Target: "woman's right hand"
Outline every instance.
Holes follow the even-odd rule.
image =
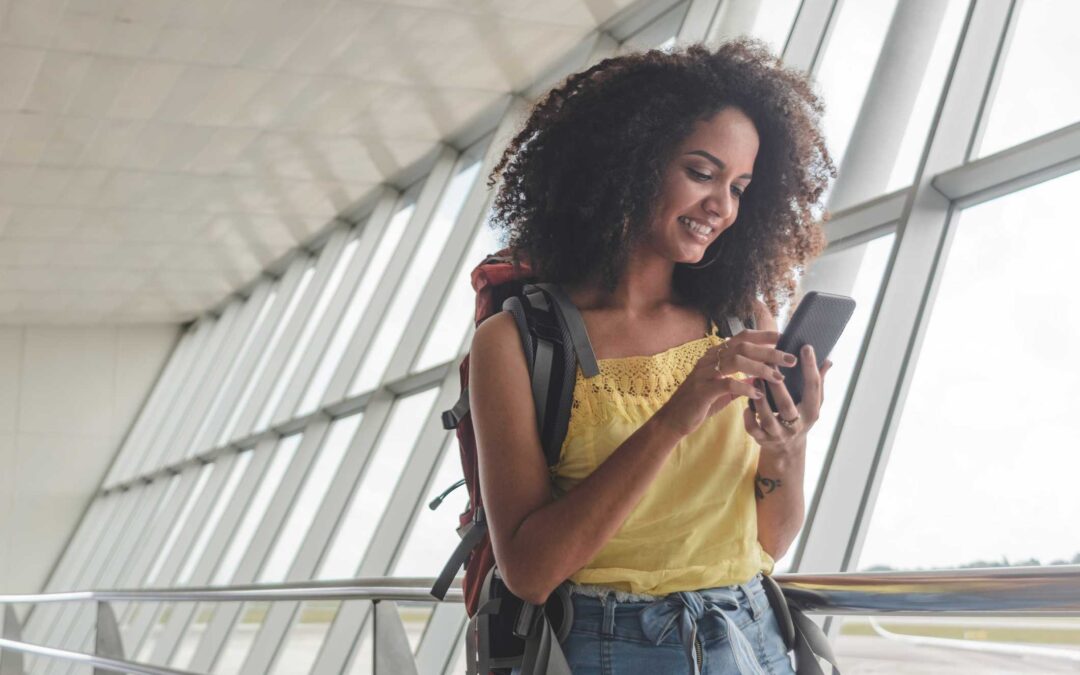
[[[775,348],[780,336],[779,332],[746,329],[721,344],[708,349],[671,397],[657,413],[664,423],[683,436],[693,432],[708,418],[725,407],[739,396],[761,397],[761,391],[754,386],[755,378],[779,382],[783,379],[776,366],[792,366],[797,362],[796,357]],[[735,373],[742,373],[748,376],[745,380],[731,377]],[[720,370],[715,369],[719,358]]]

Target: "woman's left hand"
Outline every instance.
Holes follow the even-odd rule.
[[[826,359],[820,371],[816,366],[816,358],[810,345],[805,345],[799,356],[804,380],[803,398],[796,406],[784,382],[767,382],[780,413],[773,414],[766,399],[758,399],[754,404],[762,414],[758,414],[748,405],[744,412],[745,429],[764,451],[783,453],[795,450],[805,442],[806,435],[818,419],[823,399],[823,385],[825,375],[832,366],[832,362]],[[763,391],[765,384],[763,380],[756,378],[755,386]],[[790,427],[780,424],[780,418],[787,420],[796,420]]]

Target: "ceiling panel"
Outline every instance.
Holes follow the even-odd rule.
[[[187,322],[254,278],[264,267],[316,233],[380,184],[426,157],[440,140],[459,132],[512,91],[521,90],[630,0],[63,0],[0,0],[0,322]]]

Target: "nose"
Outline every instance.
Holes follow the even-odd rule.
[[[736,206],[734,202],[734,197],[727,193],[722,196],[718,194],[711,194],[706,197],[702,205],[704,210],[711,216],[726,222],[734,216]]]

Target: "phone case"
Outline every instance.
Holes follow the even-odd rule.
[[[783,383],[787,388],[796,406],[801,402],[804,386],[803,369],[801,349],[806,343],[813,346],[819,370],[835,345],[851,317],[855,307],[855,301],[851,297],[809,290],[804,296],[777,344],[777,349],[796,355],[801,361],[790,367],[780,366],[779,370],[786,377]],[[765,389],[769,406],[773,412],[779,411],[770,388],[766,383]],[[749,403],[754,406],[752,398]]]

